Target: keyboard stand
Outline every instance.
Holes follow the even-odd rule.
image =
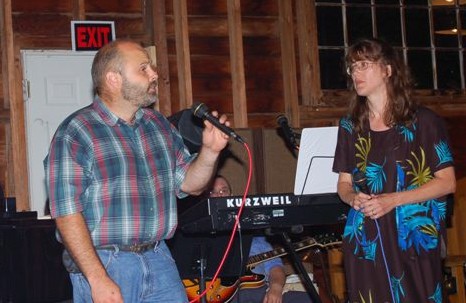
[[[207,260],[207,258],[205,252],[206,248],[203,244],[200,248],[200,252],[199,267],[200,278],[199,281],[199,294],[201,294],[205,291],[206,287],[205,270],[207,266],[206,264]],[[207,294],[203,296],[202,296],[200,300],[201,303],[206,303],[207,301],[206,300]]]
[[[292,245],[292,242],[287,232],[281,230],[280,234],[283,240],[285,248],[289,254],[295,268],[300,275],[303,283],[311,298],[313,303],[322,303],[321,299],[314,286],[305,268]]]

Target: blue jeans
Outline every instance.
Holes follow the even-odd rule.
[[[98,250],[97,252],[109,275],[120,288],[125,302],[132,303],[160,302],[161,303],[183,303],[188,302],[185,289],[182,283],[174,260],[164,241],[162,241],[153,249],[140,254],[116,250]],[[91,295],[90,286],[83,274],[79,273],[69,273],[73,287],[73,303],[92,302]]]

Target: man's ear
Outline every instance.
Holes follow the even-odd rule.
[[[110,71],[106,73],[105,77],[105,81],[108,87],[112,89],[118,88],[121,86],[122,78],[120,73]]]

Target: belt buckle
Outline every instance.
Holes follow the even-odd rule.
[[[143,244],[131,244],[130,247],[130,251],[134,253],[140,253],[143,249],[145,245]]]

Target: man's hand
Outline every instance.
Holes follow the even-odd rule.
[[[281,303],[282,301],[282,295],[283,287],[282,287],[278,285],[271,285],[267,292],[266,293],[264,298],[263,303]]]
[[[264,297],[263,303],[282,303],[282,295],[284,284],[285,286],[286,276],[284,270],[282,266],[276,266],[271,268],[269,272],[269,288]]]
[[[118,285],[110,278],[110,277],[106,276],[91,282],[90,281],[92,298],[94,303],[123,303],[124,301]]]
[[[205,127],[203,131],[203,139],[202,141],[203,147],[210,149],[212,152],[216,152],[218,153],[225,148],[229,140],[229,136],[214,126],[208,121],[204,121]],[[220,115],[219,122],[227,126],[231,126],[229,122],[226,115]],[[212,113],[213,117],[218,117],[218,112],[214,111]]]

